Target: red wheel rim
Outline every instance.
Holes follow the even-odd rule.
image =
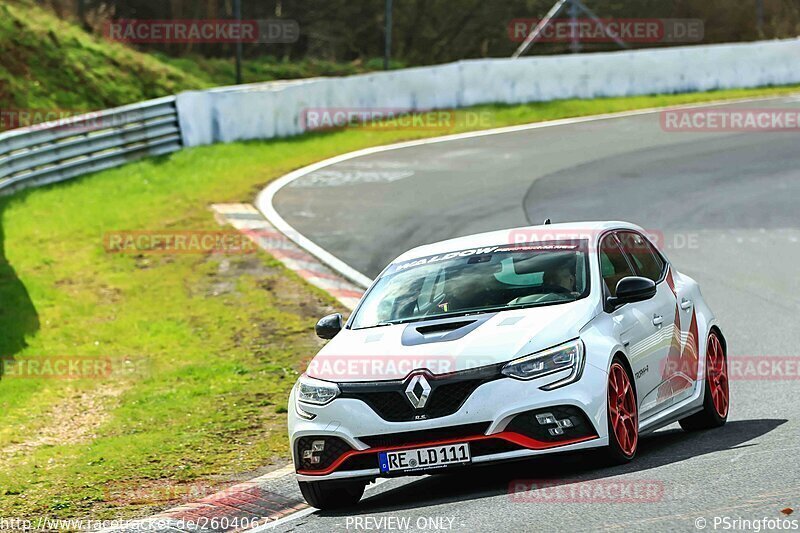
[[[625,369],[618,363],[613,363],[609,372],[608,403],[611,426],[621,449],[625,455],[632,456],[636,449],[638,441],[638,410],[632,385]]]
[[[718,415],[723,418],[727,415],[729,406],[729,388],[726,362],[724,353],[721,343],[716,335],[712,333],[709,337],[707,351],[707,377],[710,388],[712,401]]]

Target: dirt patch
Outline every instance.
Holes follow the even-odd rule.
[[[229,294],[235,294],[238,279],[243,276],[250,276],[260,279],[266,277],[275,276],[279,273],[277,268],[266,265],[262,259],[256,255],[236,256],[210,255],[208,261],[217,263],[215,271],[206,276],[204,284],[190,288],[191,295],[202,295],[206,297],[214,297]]]
[[[47,421],[43,427],[38,428],[34,435],[19,443],[13,443],[0,450],[0,458],[10,458],[21,453],[29,453],[34,449],[43,446],[67,445],[88,442],[97,437],[96,432],[109,418],[110,407],[125,389],[121,386],[107,384],[88,391],[77,392],[67,397],[62,399],[52,406],[42,418]]]
[[[309,286],[301,286],[301,281],[295,279],[291,276],[281,275],[275,275],[264,279],[258,284],[261,288],[271,293],[275,300],[275,305],[282,311],[298,315],[303,318],[307,318],[315,323],[321,317],[342,310],[314,292]]]

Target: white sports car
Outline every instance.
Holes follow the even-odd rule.
[[[686,431],[724,425],[729,405],[725,340],[695,281],[675,269],[638,226],[618,221],[535,226],[487,233],[421,246],[400,256],[377,277],[345,324],[338,313],[319,320],[316,334],[329,340],[291,391],[289,411],[289,431],[298,480],[304,497],[314,507],[327,509],[356,504],[366,484],[378,477],[429,474],[482,463],[520,459],[540,454],[593,448],[612,463],[628,462],[635,457],[640,436],[678,420]]]

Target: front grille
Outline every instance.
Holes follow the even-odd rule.
[[[431,396],[429,400],[430,407],[428,409],[429,418],[434,418],[451,414],[457,411],[468,397],[481,385],[485,383],[485,380],[471,380],[442,385],[435,390],[436,394]]]
[[[336,437],[320,436],[307,436],[298,438],[296,445],[296,455],[298,463],[298,469],[303,470],[323,470],[329,467],[346,452],[353,449],[346,442],[341,439]],[[313,463],[311,458],[303,459],[303,452],[306,450],[311,450],[313,441],[324,441],[324,447],[322,451],[314,452],[314,456],[319,457],[319,462]]]
[[[499,365],[455,373],[445,376],[433,376],[425,374],[431,389],[426,405],[422,408],[415,408],[407,397],[405,391],[411,376],[403,380],[368,383],[338,383],[342,398],[351,398],[363,401],[385,421],[398,422],[437,418],[450,415],[458,411],[470,395],[481,385],[503,377],[499,370]]]
[[[412,444],[463,438],[483,435],[489,427],[490,422],[477,423],[424,430],[358,437],[362,442],[371,447],[403,446]]]

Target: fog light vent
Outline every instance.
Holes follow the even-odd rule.
[[[594,428],[582,410],[576,407],[565,405],[521,413],[515,416],[505,429],[545,442],[551,442],[597,435]]]
[[[298,461],[297,470],[319,470],[327,468],[346,452],[353,449],[341,439],[337,437],[327,437],[313,436],[311,437],[302,437],[297,440],[295,446]]]

